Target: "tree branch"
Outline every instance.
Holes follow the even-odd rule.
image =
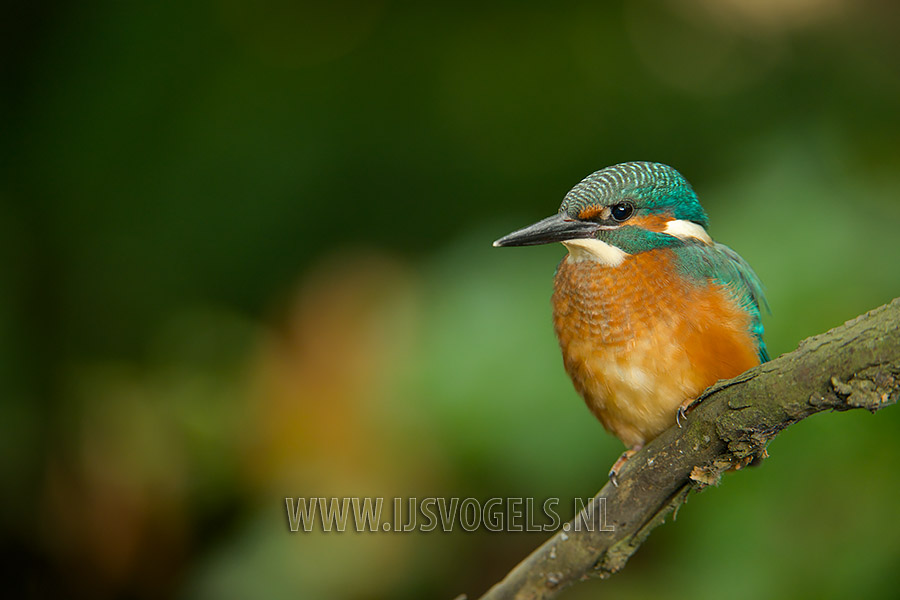
[[[861,407],[873,412],[895,402],[900,388],[900,298],[825,333],[804,340],[797,349],[730,380],[719,382],[704,392],[680,429],[677,425],[667,430],[626,463],[619,475],[619,488],[606,484],[587,508],[531,554],[486,593],[481,600],[553,598],[572,583],[593,576],[606,577],[620,570],[651,532],[685,501],[690,490],[718,483],[721,473],[766,457],[766,445],[786,427],[816,413],[828,410],[842,411]],[[605,504],[605,522],[592,522],[601,504]]]

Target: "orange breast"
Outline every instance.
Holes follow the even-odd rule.
[[[759,363],[755,341],[749,330],[749,318],[724,287],[716,284],[697,285],[680,277],[675,270],[670,250],[655,250],[630,256],[619,267],[609,267],[590,260],[575,261],[568,255],[560,265],[555,280],[553,299],[554,326],[562,351],[566,370],[588,406],[605,427],[629,446],[646,443],[673,424],[678,407],[719,379],[734,377]]]

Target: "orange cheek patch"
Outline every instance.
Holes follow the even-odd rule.
[[[661,232],[665,230],[668,223],[673,220],[671,216],[668,215],[653,214],[649,215],[634,216],[623,224],[639,227],[650,231]]]
[[[665,230],[668,223],[673,220],[671,216],[667,214],[653,214],[645,215],[635,216],[622,223],[624,224],[639,227],[652,231],[661,232]],[[608,218],[608,207],[600,205],[591,205],[582,209],[578,214],[578,218],[582,220],[590,220],[599,217],[604,218]],[[607,211],[607,214],[602,214]]]
[[[580,210],[578,218],[583,220],[587,220],[595,218],[601,214],[606,207],[599,205],[590,205]]]

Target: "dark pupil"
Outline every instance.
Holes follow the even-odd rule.
[[[619,221],[624,221],[632,216],[634,209],[633,205],[629,203],[619,203],[611,207],[611,215],[614,220]]]

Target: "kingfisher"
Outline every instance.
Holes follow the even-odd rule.
[[[494,247],[525,246],[561,242],[568,251],[556,270],[552,298],[553,323],[567,373],[596,419],[628,447],[608,474],[615,485],[620,467],[647,443],[681,419],[696,398],[717,380],[732,378],[768,359],[761,320],[761,308],[768,310],[761,283],[749,264],[730,248],[713,240],[707,232],[708,218],[689,182],[676,170],[662,163],[628,162],[608,167],[589,175],[568,192],[556,214],[494,241]]]

